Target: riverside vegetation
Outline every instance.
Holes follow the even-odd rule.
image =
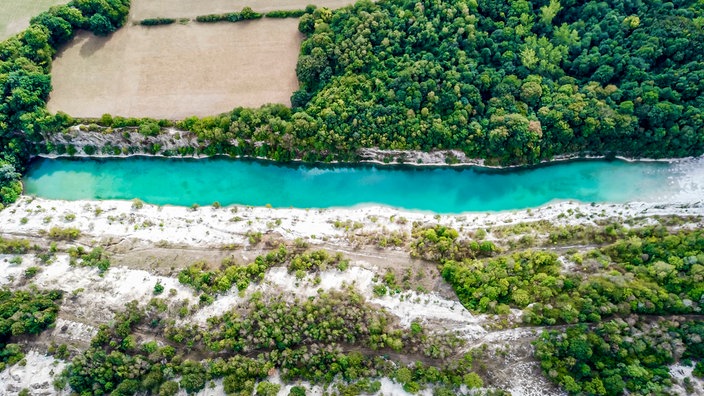
[[[460,149],[473,158],[483,158],[494,164],[528,164],[566,154],[620,155],[655,158],[700,155],[704,147],[702,107],[703,90],[702,5],[694,0],[670,3],[567,1],[523,1],[509,3],[485,1],[414,2],[410,1],[362,2],[336,11],[310,7],[300,20],[300,29],[306,36],[296,70],[301,88],[292,96],[293,110],[281,105],[268,105],[258,109],[238,108],[227,114],[177,121],[123,118],[109,115],[92,121],[106,128],[136,127],[147,134],[159,134],[163,127],[174,125],[197,136],[198,145],[169,154],[255,156],[281,160],[358,160],[358,149],[365,147],[408,150]],[[98,34],[108,34],[124,23],[129,7],[129,0],[81,0],[57,7],[33,19],[29,29],[3,42],[0,50],[3,102],[0,112],[0,130],[2,201],[13,202],[18,192],[16,181],[30,156],[41,152],[75,153],[75,147],[50,145],[51,136],[76,123],[68,114],[49,114],[44,106],[51,87],[49,73],[52,55],[79,29],[89,29]],[[160,153],[159,147],[138,147],[137,152]]]

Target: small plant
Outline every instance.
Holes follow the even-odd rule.
[[[40,268],[35,266],[33,266],[28,268],[27,268],[24,273],[25,278],[30,279],[34,277],[39,272]]]
[[[81,233],[79,229],[73,228],[68,228],[52,227],[48,233],[49,238],[57,240],[74,240],[78,238]]]
[[[163,293],[164,291],[164,287],[160,282],[158,280],[154,287],[153,292],[154,295],[159,295]]]
[[[138,198],[135,198],[132,202],[132,208],[136,210],[142,209],[144,205],[143,201]]]
[[[67,222],[71,222],[75,220],[76,219],[76,215],[72,213],[69,213],[64,216],[64,220]]]
[[[262,233],[258,232],[248,231],[246,235],[251,246],[252,245],[256,245],[261,241],[262,237]]]
[[[379,285],[374,286],[373,291],[376,296],[381,297],[385,296],[387,292],[387,288],[383,284],[379,284]]]
[[[28,218],[26,217],[22,217],[20,220],[20,224],[24,224],[23,225],[28,223]]]
[[[21,256],[15,256],[9,260],[10,264],[17,265],[21,264],[23,260]]]

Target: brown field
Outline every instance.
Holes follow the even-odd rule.
[[[30,19],[54,5],[67,3],[69,0],[0,0],[0,40],[3,40],[25,29],[29,24]]]
[[[173,18],[188,17],[193,17],[201,15],[239,11],[246,5],[259,12],[265,12],[275,10],[282,10],[303,9],[309,4],[331,8],[339,8],[354,3],[354,0],[239,0],[138,0],[132,2],[130,19],[137,21],[148,18],[165,17]]]
[[[76,117],[98,117],[105,113],[124,116],[180,119],[193,115],[203,116],[226,112],[237,106],[256,107],[268,103],[279,103],[290,105],[290,96],[298,87],[295,68],[302,35],[297,31],[298,19],[264,19],[237,23],[200,24],[193,22],[186,25],[178,24],[148,28],[136,25],[128,25],[107,38],[99,38],[83,32],[58,54],[52,67],[52,82],[54,89],[47,104],[51,112],[62,111]]]

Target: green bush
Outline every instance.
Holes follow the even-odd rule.
[[[80,237],[81,233],[80,229],[74,228],[70,228],[52,227],[48,233],[48,237],[52,239],[59,240],[74,240]]]
[[[139,24],[144,26],[148,26],[167,25],[172,24],[177,21],[176,20],[171,18],[148,18],[150,19],[145,19],[140,21]]]
[[[276,10],[265,13],[266,18],[298,18],[306,14],[306,10]]]

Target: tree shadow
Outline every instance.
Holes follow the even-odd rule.
[[[80,53],[81,57],[86,58],[91,56],[104,47],[107,42],[110,38],[110,36],[104,37],[100,37],[93,35],[89,35],[86,39],[81,46],[79,53]]]

